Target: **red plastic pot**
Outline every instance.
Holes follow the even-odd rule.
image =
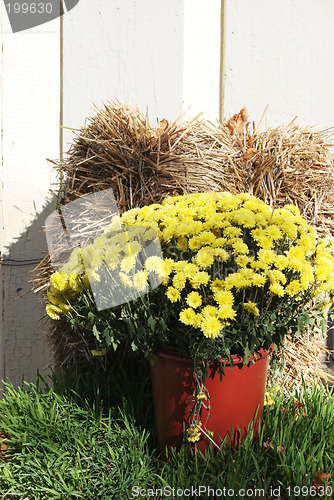
[[[222,439],[227,435],[227,441],[235,439],[239,432],[238,428],[244,434],[252,420],[256,417],[253,428],[255,436],[258,431],[258,426],[262,417],[269,355],[266,351],[261,350],[254,364],[243,365],[242,360],[239,356],[232,356],[234,363],[234,368],[227,362],[222,382],[218,373],[206,380],[205,385],[210,394],[211,406],[210,416],[205,427],[213,433],[213,440],[219,445]],[[194,390],[194,365],[192,360],[179,357],[168,351],[152,354],[151,369],[156,428],[158,445],[161,452],[165,452],[165,447],[180,449],[183,439],[184,429],[188,428],[189,406]],[[203,434],[196,446],[204,453],[207,443],[207,438]],[[207,413],[203,412],[202,421],[204,426]]]

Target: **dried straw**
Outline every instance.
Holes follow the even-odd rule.
[[[120,211],[161,201],[167,196],[194,192],[211,191],[249,192],[263,199],[275,208],[290,203],[296,204],[308,222],[316,227],[321,235],[334,234],[334,221],[332,217],[334,206],[334,165],[329,132],[316,130],[310,127],[300,128],[292,121],[289,125],[262,132],[250,122],[245,107],[241,112],[222,124],[214,125],[197,117],[188,121],[182,116],[177,117],[172,123],[162,120],[157,128],[152,127],[147,116],[136,109],[115,102],[106,104],[104,108],[89,120],[88,126],[75,133],[72,145],[65,159],[56,163],[60,174],[59,203],[67,203],[85,194],[112,188]],[[62,324],[56,324],[48,333],[58,365],[69,366],[90,358],[87,336],[84,342],[72,333]],[[300,362],[311,366],[317,341],[300,339],[296,344],[288,344],[285,355],[287,370],[295,374],[291,368],[300,369]],[[45,257],[35,270],[33,283],[34,291],[47,291],[51,269],[49,258]],[[298,361],[297,350],[301,353],[304,361]]]

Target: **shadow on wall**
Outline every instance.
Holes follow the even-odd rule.
[[[8,260],[1,267],[3,284],[1,337],[0,352],[2,368],[1,379],[7,379],[17,386],[24,381],[35,383],[38,370],[44,377],[51,373],[52,354],[44,333],[47,327],[47,319],[45,311],[45,302],[40,295],[31,292],[31,286],[32,272],[36,265],[47,253],[47,247],[45,235],[43,228],[47,217],[55,208],[55,199],[49,199],[43,210],[36,217],[26,231],[6,251],[6,255],[2,257]]]

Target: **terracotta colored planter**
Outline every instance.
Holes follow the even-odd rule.
[[[214,377],[207,380],[205,385],[209,392],[211,401],[211,413],[206,425],[208,430],[213,431],[213,439],[219,446],[221,439],[227,435],[227,441],[236,438],[238,428],[244,433],[251,421],[256,417],[254,428],[255,436],[262,416],[269,356],[263,349],[254,364],[244,365],[238,356],[232,356],[235,364],[232,371],[229,362],[225,368],[225,374],[221,382],[218,372]],[[156,430],[159,449],[163,452],[166,446],[169,448],[174,447],[179,450],[182,443],[184,430],[188,427],[187,420],[189,416],[189,404],[194,390],[193,365],[192,360],[178,357],[169,351],[152,354],[151,368]],[[202,435],[197,445],[200,450],[204,451],[208,440]],[[203,425],[207,415],[203,411],[202,419]]]

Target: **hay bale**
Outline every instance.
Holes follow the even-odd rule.
[[[262,132],[249,122],[246,108],[223,124],[214,125],[198,118],[186,121],[182,116],[169,123],[163,119],[157,128],[152,127],[147,116],[136,109],[114,102],[108,104],[89,120],[88,126],[75,134],[71,148],[63,161],[58,162],[60,182],[58,197],[60,203],[67,203],[85,194],[112,188],[120,211],[162,201],[166,196],[205,191],[229,191],[234,194],[248,192],[263,199],[275,208],[290,203],[297,205],[303,217],[316,228],[321,235],[334,234],[334,222],[332,216],[334,205],[334,164],[329,132],[316,130],[310,127],[300,128],[292,121],[289,125]],[[56,323],[47,333],[52,346],[56,363],[61,367],[84,363],[90,359],[91,339],[71,331],[62,323]],[[34,291],[47,291],[52,270],[49,258],[45,258],[35,270],[33,284]],[[307,349],[313,349],[311,341],[307,341]]]

